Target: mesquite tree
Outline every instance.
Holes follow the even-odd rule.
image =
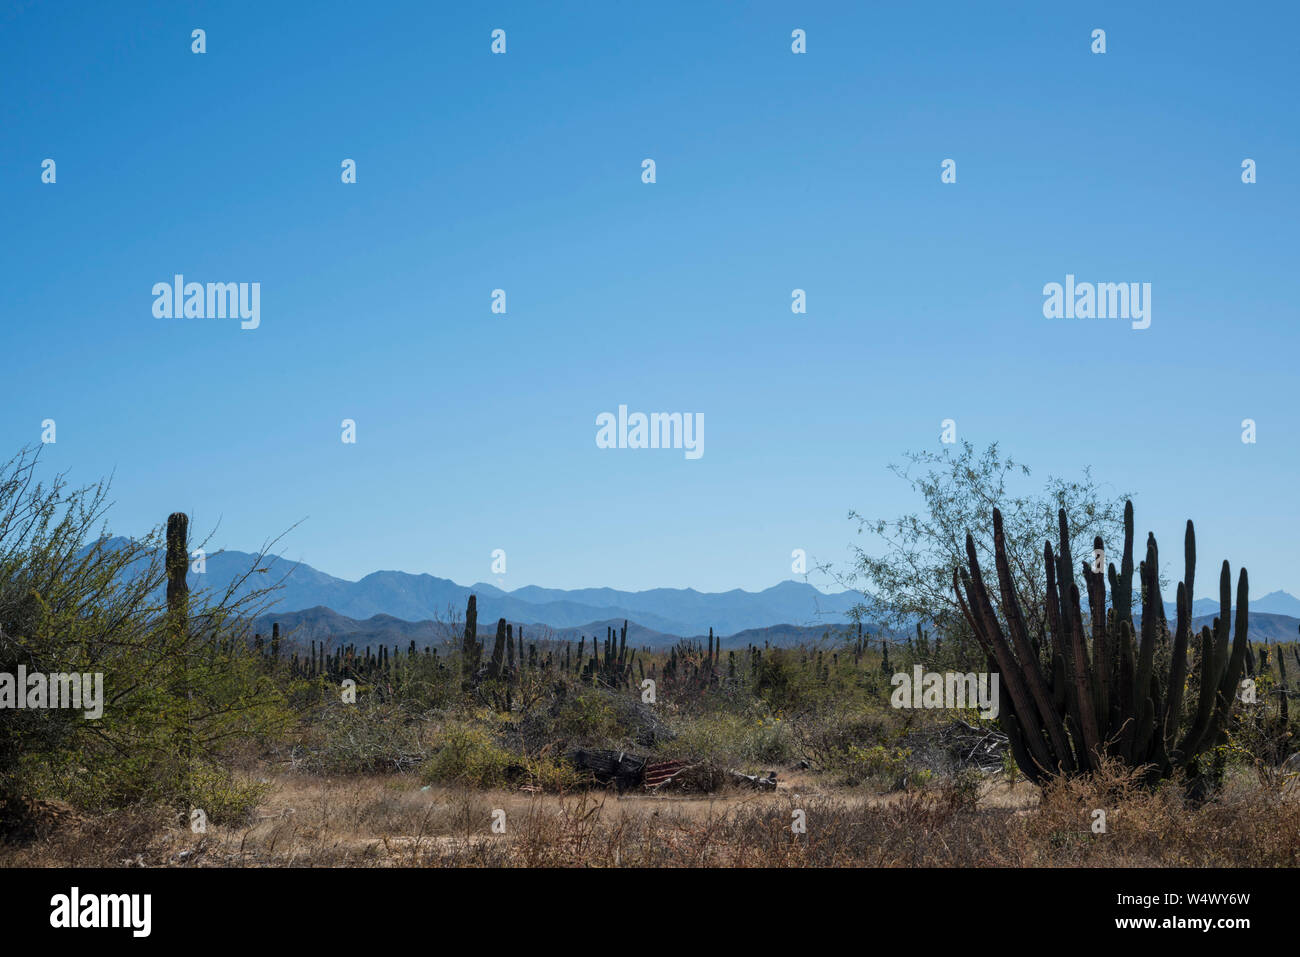
[[[161,527],[138,539],[111,538],[104,524],[108,503],[107,482],[75,489],[58,474],[42,484],[37,473],[39,449],[24,449],[0,467],[0,673],[88,675],[103,679],[100,716],[88,720],[84,709],[39,707],[5,711],[0,718],[0,831],[27,795],[45,793],[78,805],[112,807],[141,802],[169,802],[188,811],[200,792],[220,777],[223,748],[244,735],[274,736],[296,726],[296,718],[248,645],[252,622],[267,592],[248,588],[243,599],[233,595],[263,563],[264,554],[227,591],[214,595],[185,588],[187,518],[178,514]]]
[[[993,543],[984,524],[991,507],[998,507],[1005,519],[1004,546],[1014,576],[1014,592],[1030,631],[1041,638],[1046,629],[1047,584],[1041,559],[1041,543],[1056,534],[1056,514],[1064,508],[1069,520],[1073,545],[1081,551],[1098,535],[1111,539],[1120,533],[1124,496],[1109,497],[1086,469],[1078,479],[1049,478],[1039,491],[1028,486],[1029,468],[1002,453],[996,443],[979,452],[967,441],[957,448],[909,454],[904,463],[890,467],[921,498],[922,508],[891,520],[868,520],[854,511],[861,532],[869,533],[883,549],[855,548],[853,569],[845,575],[826,568],[842,585],[862,591],[865,600],[857,611],[863,620],[885,626],[896,633],[910,632],[918,621],[933,622],[933,634],[942,635],[951,661],[964,669],[978,666],[984,659],[951,592],[951,569],[964,562],[967,533],[974,531],[974,544],[982,561],[993,559]]]

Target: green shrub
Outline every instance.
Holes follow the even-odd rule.
[[[564,793],[587,783],[585,776],[571,765],[559,758],[549,755],[542,755],[537,757],[524,759],[525,774],[530,785],[548,793]]]
[[[909,750],[897,747],[888,747],[880,744],[864,747],[848,745],[834,769],[842,775],[844,784],[850,785],[871,784],[886,789],[893,788],[906,772]]]
[[[673,726],[678,736],[662,750],[665,755],[732,765],[767,765],[784,763],[790,760],[794,752],[793,736],[788,723],[782,716],[768,714],[762,708],[742,713],[717,710],[701,714],[679,717]]]
[[[906,724],[897,721],[895,712],[885,709],[872,710],[840,707],[833,707],[801,716],[797,726],[797,741],[801,756],[810,760],[817,770],[827,770],[845,765],[848,749],[855,746],[860,748],[891,743],[897,740]]]
[[[553,724],[554,731],[557,736],[576,743],[597,744],[620,738],[625,730],[618,720],[615,709],[607,694],[599,691],[588,690],[568,699],[557,709]]]
[[[292,763],[297,770],[319,774],[353,774],[399,772],[413,769],[425,758],[427,750],[420,740],[418,723],[410,713],[399,705],[375,701],[362,694],[356,704],[345,704],[336,700],[316,712],[306,736],[292,751]]]
[[[501,786],[522,772],[523,766],[517,757],[497,743],[492,734],[484,728],[460,721],[453,721],[442,727],[438,749],[425,761],[421,769],[421,780],[426,783],[459,784],[483,788]]]
[[[204,764],[198,766],[187,777],[186,785],[190,809],[202,809],[210,824],[241,824],[246,823],[261,800],[271,789],[271,784],[240,778],[226,769],[215,765]]]

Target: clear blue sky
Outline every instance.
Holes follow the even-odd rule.
[[[1250,567],[1253,593],[1300,588],[1297,235],[1300,105],[1295,4],[971,3],[218,3],[6,4],[0,12],[0,195],[5,221],[1,445],[38,442],[43,418],[58,422],[45,462],[85,481],[115,472],[114,531],[135,534],[183,508],[224,547],[249,549],[303,517],[285,552],[344,578],[390,567],[471,582],[491,579],[491,550],[507,550],[505,585],[761,588],[790,577],[790,550],[841,563],[857,533],[849,509],[890,518],[915,504],[886,467],[908,449],[938,448],[942,418],[979,447],[995,439],[1044,478],[1090,466],[1112,489],[1135,491],[1139,531],[1155,530],[1170,571],[1180,567],[1182,521],[1196,519],[1205,588],[1220,558]],[[195,281],[260,281],[262,327],[153,317],[151,287],[178,272]],[[705,455],[596,448],[595,416],[618,407],[705,414]],[[1082,280],[1151,282],[1152,323],[1044,319],[1042,286],[1070,273]],[[807,289],[808,315],[790,313],[793,288]],[[492,289],[507,290],[507,315],[490,313]],[[489,52],[492,29],[507,30],[507,54]],[[358,183],[340,183],[342,159],[357,160]],[[191,54],[191,29],[207,30],[207,53]],[[940,184],[943,159],[957,160],[958,183]],[[1240,421],[1257,420],[1258,443],[1242,444]],[[807,54],[790,52],[792,29],[807,30]],[[342,419],[357,420],[357,444],[340,442]],[[1107,53],[1090,53],[1092,29],[1106,29]],[[39,181],[44,158],[57,160],[57,183]],[[1245,157],[1257,161],[1258,183],[1240,182]],[[657,184],[640,182],[645,157],[657,161]]]

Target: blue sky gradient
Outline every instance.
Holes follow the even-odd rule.
[[[222,546],[249,550],[300,519],[285,553],[345,578],[388,567],[471,582],[491,579],[491,550],[507,550],[505,586],[763,588],[790,576],[790,550],[842,564],[857,536],[848,510],[890,518],[917,504],[886,467],[909,449],[938,449],[941,419],[979,447],[994,439],[1044,479],[1091,467],[1112,491],[1134,491],[1139,531],[1155,530],[1169,571],[1181,567],[1181,524],[1195,519],[1201,563],[1247,565],[1254,594],[1299,587],[1296,261],[1300,130],[1295,5],[1068,3],[923,4],[236,3],[18,4],[0,11],[4,106],[0,190],[7,226],[0,445],[10,450],[39,440],[41,419],[58,422],[44,462],[84,482],[114,472],[113,530],[133,535],[182,508]],[[261,281],[261,326],[153,317],[151,287],[178,272],[195,281]],[[632,410],[704,413],[706,454],[597,449],[595,417],[624,403]],[[1152,323],[1044,319],[1042,287],[1070,273],[1082,280],[1152,283]],[[791,289],[807,289],[808,315],[790,313]],[[507,290],[508,314],[490,313],[490,291]],[[807,30],[808,54],[790,53],[792,29]],[[490,54],[492,29],[507,30],[508,53]],[[340,183],[342,159],[357,160],[357,184]],[[958,183],[940,184],[943,159],[957,160]],[[1090,53],[1090,31],[1106,29],[1107,53]],[[342,419],[357,420],[357,444],[340,442]],[[193,28],[207,30],[207,53],[190,53]],[[40,183],[44,158],[57,160],[57,184]],[[1258,183],[1240,182],[1244,157],[1257,161]],[[656,159],[658,182],[641,183],[643,158]],[[1257,444],[1240,441],[1245,417],[1257,420]]]

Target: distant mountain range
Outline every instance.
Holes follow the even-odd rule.
[[[1252,597],[1249,601],[1249,636],[1252,641],[1263,642],[1288,642],[1300,640],[1300,600],[1285,591],[1278,590],[1257,598]],[[1193,601],[1192,607],[1193,615],[1192,624],[1194,633],[1206,626],[1212,626],[1215,618],[1219,617],[1221,610],[1219,600],[1204,598]],[[1177,610],[1175,603],[1165,602],[1165,609],[1171,631],[1176,621]],[[1229,618],[1233,623],[1234,610],[1230,609]]]
[[[781,624],[815,627],[848,622],[848,613],[862,598],[851,590],[827,595],[808,583],[785,581],[756,593],[738,589],[717,593],[667,588],[633,592],[609,588],[559,589],[528,586],[510,591],[482,582],[467,586],[427,574],[379,570],[355,582],[338,578],[308,566],[269,557],[235,594],[279,584],[267,609],[284,619],[289,612],[312,611],[318,624],[325,621],[321,608],[361,624],[376,616],[388,616],[410,623],[433,622],[462,618],[469,595],[476,594],[479,619],[483,624],[503,618],[512,623],[547,625],[558,632],[593,628],[596,623],[630,620],[645,630],[669,636],[706,635],[711,627],[719,636]],[[188,574],[190,588],[221,592],[254,567],[257,555],[238,551],[224,551],[207,556],[205,574]]]
[[[353,619],[322,606],[300,611],[264,614],[255,620],[254,627],[260,634],[269,635],[273,624],[279,624],[283,635],[302,646],[321,640],[331,647],[341,643],[355,644],[359,647],[384,645],[404,648],[413,640],[419,648],[451,641],[458,644],[462,633],[451,628],[447,621],[407,621],[387,615],[376,615],[364,620]],[[782,624],[761,628],[744,630],[720,640],[724,648],[743,648],[749,645],[791,646],[814,642],[828,633],[843,629],[848,625],[800,626]],[[589,622],[580,626],[559,629],[540,624],[522,627],[527,640],[579,641],[583,637],[603,640],[607,628],[621,629],[624,619]],[[629,645],[659,649],[675,645],[682,636],[649,629],[632,620],[627,620]],[[489,642],[494,634],[495,621],[491,621],[493,628],[484,628],[484,619],[480,617],[480,637]],[[708,639],[705,633],[692,636],[702,644]]]
[[[1281,589],[1259,597],[1251,597],[1248,603],[1251,615],[1257,612],[1300,618],[1300,599]],[[1194,620],[1203,616],[1217,616],[1221,610],[1218,599],[1202,598],[1193,601],[1192,610]],[[1166,616],[1172,621],[1176,619],[1176,605],[1172,602],[1165,602]]]
[[[1248,637],[1253,642],[1273,643],[1297,641],[1300,637],[1300,618],[1291,616],[1254,611],[1252,602],[1250,604]],[[1203,626],[1211,626],[1217,614],[1192,619],[1193,634],[1198,633]]]
[[[575,640],[583,635],[603,637],[606,628],[629,622],[629,643],[657,648],[675,643],[679,637],[703,637],[712,629],[731,648],[751,643],[796,644],[820,638],[827,630],[848,624],[850,610],[864,599],[852,590],[826,594],[807,583],[785,581],[756,593],[738,589],[717,593],[667,588],[633,592],[607,588],[560,589],[526,586],[510,591],[482,582],[467,587],[433,575],[379,570],[355,582],[335,577],[307,565],[269,557],[235,594],[275,584],[280,586],[257,625],[265,634],[274,620],[300,640],[339,638],[358,644],[424,644],[443,640],[449,622],[462,619],[469,594],[476,594],[480,627],[489,630],[498,618],[544,630],[558,640]],[[1252,640],[1289,641],[1300,637],[1300,598],[1281,590],[1250,600]],[[189,574],[190,588],[221,592],[255,566],[256,554],[224,550],[207,557],[205,574]],[[1202,597],[1193,603],[1194,625],[1198,630],[1220,613],[1217,600]],[[1172,627],[1177,608],[1166,602],[1166,613]]]
[[[450,627],[448,621],[408,621],[388,615],[376,615],[364,620],[353,619],[321,606],[300,611],[268,613],[256,619],[254,627],[264,635],[269,635],[273,623],[279,623],[282,633],[304,646],[312,641],[324,641],[332,647],[340,642],[354,644],[359,647],[384,645],[406,647],[413,639],[419,648],[448,641],[459,642],[460,632]],[[851,626],[843,624],[829,623],[819,626],[801,626],[781,624],[741,631],[721,638],[723,648],[743,648],[749,645],[784,647],[813,643],[829,635],[833,638]],[[1269,643],[1290,642],[1300,638],[1300,618],[1254,611],[1250,613],[1250,637],[1252,641]],[[603,639],[607,627],[618,631],[624,619],[611,619],[558,629],[542,624],[534,624],[524,630],[528,640],[544,639],[576,642],[582,637]],[[665,648],[677,643],[681,636],[648,628],[628,619],[628,640],[631,645],[656,649]],[[1193,619],[1194,632],[1212,624],[1214,616],[1203,616]],[[482,627],[486,619],[481,618],[479,632],[485,640],[491,641],[494,629]],[[877,627],[869,626],[867,631],[875,638],[880,634]],[[707,635],[697,634],[691,637],[703,643]]]

